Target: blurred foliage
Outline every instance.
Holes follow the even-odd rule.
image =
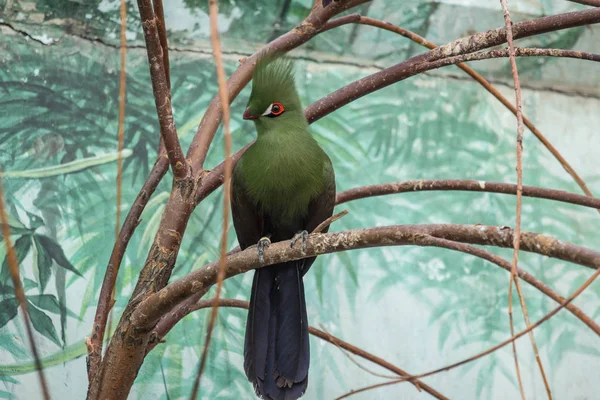
[[[32,320],[53,366],[83,355],[82,338],[88,332],[114,239],[118,76],[118,50],[101,44],[64,35],[58,44],[43,47],[16,35],[1,35],[0,40],[0,168],[8,173],[3,180],[14,240]],[[504,124],[493,99],[475,84],[424,76],[405,81],[352,103],[311,126],[312,132],[334,161],[339,191],[367,184],[414,179],[473,179],[514,182],[514,123]],[[430,354],[463,354],[470,349],[488,347],[505,338],[508,331],[506,304],[507,273],[478,259],[444,250],[406,247],[371,249],[319,257],[305,281],[311,324],[326,324],[332,334],[357,338],[342,326],[359,326],[367,306],[385,311],[384,303],[400,293],[423,307],[423,328],[437,333]],[[357,201],[337,207],[351,212],[333,226],[335,230],[401,223],[472,223],[513,225],[514,197],[501,195],[447,192],[419,192]],[[128,51],[126,132],[122,208],[125,213],[132,204],[156,157],[158,129],[145,54],[141,48]],[[207,313],[201,311],[184,318],[146,359],[134,388],[139,398],[177,399],[189,395],[202,345]],[[221,308],[202,388],[204,399],[248,398],[253,392],[242,371],[245,310]],[[217,88],[211,59],[192,53],[172,53],[172,101],[184,149],[189,145],[198,123]],[[266,2],[221,0],[221,15],[228,23],[225,39],[260,43],[300,22],[313,2],[307,0]],[[307,49],[350,57],[370,55],[378,62],[391,62],[422,50],[404,39],[369,27],[347,26],[312,40]],[[0,368],[0,399],[19,392],[19,376],[31,367],[5,261],[0,272],[0,355],[14,370]],[[218,190],[201,203],[190,221],[173,275],[175,279],[217,258],[221,226],[222,190]],[[109,39],[118,28],[118,1],[64,1],[36,1],[34,11],[43,14],[45,23]],[[523,230],[538,231],[594,247],[593,210],[528,198],[523,213]],[[159,224],[171,183],[170,172],[157,188],[127,249],[117,284],[116,316],[124,309]],[[548,354],[551,380],[566,353],[584,354],[600,359],[600,355],[580,321],[563,312],[535,332],[541,351]],[[298,86],[305,106],[374,69],[300,61],[297,66]],[[342,389],[356,385],[339,362],[339,350],[312,340],[311,396],[325,399],[329,384]],[[376,1],[362,11],[386,18],[424,35],[443,35],[431,26],[446,3],[418,2],[406,9]],[[535,255],[521,253],[521,265],[542,281],[564,294],[572,292],[587,277],[589,271]],[[516,386],[511,358],[495,355],[464,368],[476,374],[476,398],[488,398],[499,375]],[[526,184],[577,191],[576,187],[563,171],[556,174],[544,168],[551,158],[542,150],[529,153],[526,162]],[[240,119],[249,92],[247,87],[232,106],[234,149],[240,148],[254,137],[253,127]],[[555,305],[531,288],[524,287],[532,322]],[[248,298],[250,276],[239,276],[225,281],[224,297]],[[585,31],[577,29],[547,36],[544,43],[554,47],[571,47]],[[222,131],[217,132],[206,166],[217,165],[223,158]],[[191,17],[201,21],[207,10],[205,1],[183,0]],[[523,63],[523,74],[539,77],[553,61]],[[588,291],[581,299],[587,310],[600,307],[599,293]],[[22,2],[15,2],[7,17],[24,11],[26,23],[35,23]],[[135,6],[129,5],[130,31],[138,31]],[[509,259],[510,250],[491,249]],[[235,69],[234,61],[226,64],[228,75]],[[5,248],[0,246],[0,259],[5,260]],[[237,245],[231,231],[229,247]],[[405,360],[407,365],[421,365],[415,360]],[[375,336],[355,345],[368,345]],[[190,30],[200,33],[200,22]],[[590,179],[592,190],[600,183]]]

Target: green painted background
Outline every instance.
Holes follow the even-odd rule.
[[[54,398],[83,398],[87,387],[83,340],[90,330],[98,292],[114,239],[118,74],[118,0],[4,0],[0,2],[0,167],[7,172],[3,182],[31,312]],[[508,274],[483,261],[444,250],[404,247],[356,251],[320,257],[305,280],[310,322],[415,374],[463,359],[508,337],[507,298]],[[348,105],[311,126],[314,135],[333,160],[340,191],[366,184],[415,179],[468,179],[515,182],[515,119],[493,98],[454,67],[407,80]],[[561,151],[596,193],[600,193],[597,129],[600,125],[598,65],[576,60],[522,59],[518,63],[522,79],[525,112]],[[321,35],[295,52],[298,85],[306,106],[341,86],[423,50],[401,37],[369,27],[348,26]],[[170,37],[174,116],[186,149],[210,99],[217,91],[208,35],[207,1],[178,0],[165,2]],[[402,223],[473,223],[514,226],[514,197],[479,193],[432,192],[413,193],[357,201],[344,206],[351,213],[334,225],[334,230]],[[128,211],[156,156],[158,127],[137,11],[130,3],[128,20],[127,101],[123,211]],[[535,332],[556,399],[592,399],[600,391],[598,338],[570,314],[563,312]],[[376,1],[358,11],[404,26],[439,43],[504,24],[498,1]],[[176,399],[188,397],[201,349],[207,314],[203,311],[186,317],[146,359],[131,395],[132,399]],[[220,316],[202,388],[204,399],[251,399],[252,390],[241,369],[245,311],[223,309]],[[0,285],[0,398],[41,399],[20,319],[3,264]],[[229,74],[242,56],[250,54],[279,31],[274,28],[284,1],[222,0],[219,19]],[[509,347],[469,365],[425,380],[452,399],[505,399],[519,396]],[[598,214],[590,209],[525,198],[522,229],[550,234],[575,243],[597,248]],[[358,368],[334,346],[313,339],[310,384],[306,399],[331,399],[351,389],[383,380]],[[176,278],[217,258],[222,193],[219,189],[199,206],[190,222],[174,273]],[[127,250],[118,283],[117,311],[126,304],[159,222],[171,181],[170,172],[156,191]],[[524,179],[526,184],[580,192],[565,172],[529,132],[525,132]],[[521,253],[521,266],[566,297],[591,274],[583,267]],[[597,28],[579,28],[527,40],[527,44],[600,52]],[[511,0],[516,21],[581,8],[568,2]],[[527,337],[517,342],[528,399],[544,398],[544,391]],[[234,148],[253,140],[253,127],[240,119],[249,93],[247,89],[232,104]],[[507,59],[475,63],[512,100],[513,96]],[[424,399],[430,396],[404,384],[363,395],[356,399]],[[537,320],[555,305],[535,290],[524,285],[531,320]],[[600,319],[599,285],[595,284],[575,302],[594,319]],[[307,14],[311,1],[293,0],[280,31],[289,29]],[[247,299],[251,275],[227,280],[224,296]],[[208,159],[209,168],[223,160],[222,131],[218,132]],[[517,307],[516,330],[524,326]],[[491,249],[508,259],[512,251]]]

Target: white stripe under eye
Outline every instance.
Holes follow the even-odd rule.
[[[271,114],[273,104],[270,104],[266,110],[261,114],[264,116],[266,116]]]

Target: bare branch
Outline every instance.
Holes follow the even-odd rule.
[[[290,248],[290,240],[272,244],[264,255],[264,266],[340,251],[381,246],[404,245],[429,245],[422,239],[424,235],[466,243],[512,248],[513,240],[513,230],[507,227],[496,227],[476,225],[433,224],[435,225],[398,225],[323,234],[309,235],[306,252],[302,253],[300,249]],[[131,316],[130,323],[139,329],[151,329],[163,315],[188,297],[216,283],[217,263],[211,263],[198,270],[194,271],[145,299]],[[596,270],[600,265],[600,253],[589,249],[539,234],[526,232],[522,233],[520,246],[524,250],[587,266]],[[261,267],[257,253],[252,248],[230,255],[227,259],[227,276],[229,277]]]
[[[35,342],[32,325],[28,311],[28,306],[25,293],[21,285],[19,269],[19,265],[14,247],[12,245],[10,237],[11,234],[5,207],[1,178],[0,173],[0,224],[2,228],[2,233],[6,249],[6,255],[8,262],[8,266],[12,281],[15,295],[18,304],[21,309],[34,362],[35,368],[38,372],[38,376],[43,396],[45,400],[50,400],[50,396],[42,365],[40,361],[39,353]]]
[[[151,79],[160,128],[161,136],[165,145],[171,166],[176,180],[182,180],[186,178],[190,175],[190,167],[185,158],[177,134],[172,112],[170,90],[167,81],[165,70],[165,64],[163,60],[163,52],[157,26],[157,19],[154,13],[150,0],[138,0],[138,6],[142,23],[147,50]]]
[[[512,23],[508,9],[507,0],[500,0],[503,9],[506,31],[506,36],[516,96],[517,122],[517,159],[516,163],[517,179],[517,192],[515,233],[513,241],[513,258],[511,272],[509,281],[508,300],[508,312],[511,337],[515,334],[514,329],[512,299],[513,291],[513,283],[517,269],[520,239],[522,202],[522,165],[523,133],[524,129],[522,111],[522,107],[519,78],[516,64],[515,49],[513,44]],[[522,400],[525,400],[525,395],[517,354],[516,342],[512,342],[516,373]],[[518,289],[518,294],[522,304],[525,304],[522,292]],[[543,367],[541,367],[544,377]],[[535,348],[535,342],[533,342]]]
[[[515,195],[518,187],[514,184],[469,180],[410,180],[412,181],[396,182],[370,185],[347,190],[337,194],[336,200],[336,204],[341,204],[350,201],[369,197],[401,193],[406,193],[424,191],[468,191],[507,194]],[[523,196],[552,200],[600,209],[600,199],[575,194],[564,191],[543,188],[531,186],[523,186]]]
[[[328,22],[325,29],[331,29],[337,26],[349,23],[355,23],[372,26],[399,34],[421,45],[430,49],[436,49],[438,46],[413,32],[388,22],[354,14],[334,19]],[[534,134],[559,162],[563,167],[572,177],[587,196],[593,197],[592,193],[589,189],[586,184],[573,168],[552,144],[536,127],[530,120],[523,115],[523,120],[526,127]],[[516,116],[517,111],[510,101],[505,97],[490,83],[482,76],[469,66],[463,63],[458,63],[457,67],[463,70],[503,104],[507,108]]]
[[[334,222],[338,220],[350,212],[346,209],[328,218],[319,224],[311,233],[321,233],[324,229],[328,227]]]
[[[511,263],[496,255],[478,247],[441,238],[437,238],[428,234],[424,234],[419,237],[419,245],[440,247],[473,255],[488,261],[510,272],[512,268]],[[153,330],[153,337],[150,341],[147,350],[148,353],[166,334],[178,321],[189,313],[194,309],[195,305],[208,290],[208,288],[206,288],[187,299],[178,305],[171,311],[162,317]],[[559,304],[563,303],[565,299],[542,282],[538,280],[526,271],[518,269],[517,273],[519,277]],[[600,326],[590,317],[574,304],[568,304],[566,307],[573,315],[579,319],[597,334],[600,336]]]
[[[169,90],[169,95],[171,90],[170,73],[170,64],[169,59],[168,44],[164,11],[162,0],[153,0],[153,8],[157,23],[158,34],[162,50],[163,60],[165,75],[167,86]]]

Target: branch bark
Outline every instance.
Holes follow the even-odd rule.
[[[324,234],[309,235],[305,254],[301,253],[300,249],[290,248],[288,241],[272,244],[264,255],[264,266],[339,251],[383,246],[402,245],[432,246],[422,238],[430,236],[459,242],[512,248],[513,232],[511,228],[474,225],[433,224],[435,225],[398,225]],[[208,288],[216,282],[217,263],[212,263],[181,278],[145,300],[131,317],[131,322],[136,329],[151,330],[160,318],[189,296]],[[586,248],[558,240],[541,234],[524,232],[521,238],[521,249],[597,269],[600,265],[600,253]],[[230,255],[227,259],[227,278],[260,267],[258,256],[255,249],[249,249]]]
[[[513,184],[470,180],[410,180],[412,181],[396,182],[370,185],[347,190],[337,194],[336,200],[336,204],[340,204],[354,200],[376,196],[423,191],[468,191],[507,194],[515,195],[517,191],[517,185]],[[523,186],[523,196],[552,200],[579,205],[592,208],[600,209],[600,199],[575,194],[564,191],[543,188],[531,186]]]
[[[157,24],[157,20],[150,0],[138,0],[138,6],[142,23],[147,50],[151,79],[160,128],[161,136],[166,149],[176,182],[188,178],[191,174],[190,166],[185,159],[177,134],[172,112],[170,91],[168,81],[166,76],[164,56],[158,29]]]
[[[516,213],[515,234],[513,240],[513,255],[512,266],[510,274],[508,296],[508,312],[511,336],[514,336],[513,310],[512,306],[513,284],[517,269],[519,251],[521,228],[522,194],[522,151],[523,133],[524,127],[523,123],[521,93],[514,46],[513,41],[512,23],[508,9],[507,0],[500,0],[502,7],[505,21],[506,39],[508,46],[508,52],[514,84],[516,98],[517,122],[516,159],[517,185]],[[525,396],[517,354],[516,342],[512,342],[516,373],[522,400],[525,400]],[[524,306],[524,298],[519,286],[517,284],[519,298]],[[534,349],[538,349],[534,341],[533,343]],[[527,315],[525,307],[522,311]],[[540,364],[544,378],[546,377]],[[525,319],[529,328],[528,318]]]

